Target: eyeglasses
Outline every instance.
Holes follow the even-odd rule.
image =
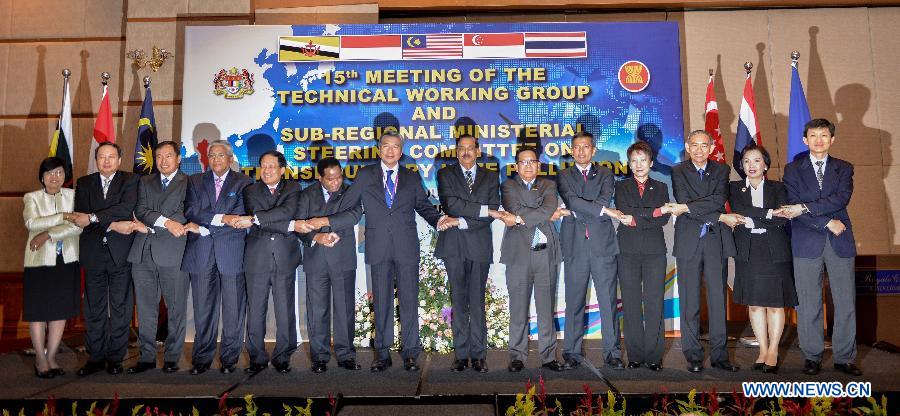
[[[65,172],[61,170],[52,170],[45,172],[44,175],[54,177],[63,177],[65,176]]]
[[[210,159],[222,159],[226,158],[230,156],[229,154],[221,153],[211,153],[213,154],[209,154],[208,157]]]
[[[539,161],[537,160],[531,159],[529,160],[521,160],[517,162],[519,165],[526,166],[530,166],[539,163]]]

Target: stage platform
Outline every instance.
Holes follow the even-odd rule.
[[[602,366],[600,343],[594,339],[586,341],[587,359],[598,365],[596,373],[584,365],[576,370],[558,373],[540,369],[534,341],[525,370],[519,373],[507,372],[508,352],[503,350],[491,350],[488,354],[489,373],[481,374],[470,370],[460,373],[450,372],[453,355],[423,353],[419,360],[422,371],[411,373],[403,370],[401,356],[394,354],[394,366],[384,373],[371,373],[368,368],[374,354],[369,348],[358,351],[358,362],[364,367],[360,372],[340,369],[332,359],[325,374],[311,373],[306,343],[293,356],[291,373],[281,374],[270,368],[254,375],[244,374],[243,369],[247,364],[246,353],[239,364],[241,368],[236,374],[224,375],[216,367],[199,376],[189,375],[191,343],[187,344],[178,373],[166,374],[158,369],[135,375],[110,375],[103,372],[82,378],[75,375],[75,370],[86,362],[86,356],[67,347],[58,360],[69,374],[49,380],[37,379],[32,372],[33,358],[19,352],[0,354],[0,409],[17,410],[24,403],[34,406],[49,398],[79,400],[79,408],[86,409],[92,400],[108,401],[118,394],[124,404],[147,403],[162,399],[172,402],[205,403],[209,408],[224,394],[236,400],[250,393],[262,402],[304,404],[306,398],[314,398],[318,409],[326,409],[329,395],[337,400],[337,413],[342,415],[375,414],[483,415],[503,414],[515,395],[524,391],[527,381],[535,383],[543,376],[547,394],[563,397],[583,395],[585,384],[596,394],[611,390],[630,400],[650,400],[654,394],[716,391],[724,395],[740,389],[742,381],[871,381],[873,392],[887,393],[894,404],[900,388],[900,355],[860,345],[857,363],[865,373],[861,378],[848,377],[833,370],[830,353],[826,353],[822,373],[814,377],[802,375],[803,357],[796,344],[783,347],[781,371],[777,376],[748,370],[756,356],[756,349],[743,346],[736,342],[729,343],[734,363],[743,367],[740,372],[730,373],[707,367],[701,374],[688,373],[677,339],[667,339],[664,369],[659,373],[644,369],[613,370]],[[137,349],[130,348],[124,367],[134,365],[137,359]]]

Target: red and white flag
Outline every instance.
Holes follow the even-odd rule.
[[[339,60],[400,60],[402,57],[401,35],[363,35],[359,36],[341,36],[341,42],[339,56]]]
[[[94,154],[100,143],[107,142],[111,142],[115,143],[116,139],[115,134],[115,126],[112,117],[111,109],[108,94],[108,86],[104,84],[102,98],[94,128],[89,156],[89,160],[87,173],[90,174],[98,171]]]
[[[492,58],[525,58],[525,42],[523,33],[487,33],[485,34],[465,34],[463,46],[463,59],[469,59]]]
[[[705,130],[714,138],[714,151],[710,154],[709,159],[720,163],[725,163],[725,150],[720,128],[718,107],[714,91],[713,75],[710,75],[706,93],[705,114]]]

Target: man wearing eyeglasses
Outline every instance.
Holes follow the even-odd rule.
[[[528,354],[530,301],[533,290],[536,304],[539,350],[542,367],[555,371],[563,371],[565,366],[556,360],[557,343],[553,317],[559,266],[561,254],[558,234],[553,223],[563,212],[558,210],[557,189],[554,181],[537,177],[541,165],[536,152],[528,147],[518,151],[516,158],[517,176],[504,182],[501,187],[503,208],[508,213],[500,218],[507,227],[502,241],[500,262],[506,265],[506,276],[510,302],[510,362],[508,368],[509,372],[518,372],[522,370]]]
[[[234,373],[243,345],[246,304],[246,290],[243,269],[243,259],[246,230],[251,224],[240,219],[245,212],[242,190],[252,182],[248,176],[230,169],[233,159],[232,145],[226,140],[217,140],[210,143],[208,150],[209,170],[193,175],[189,179],[185,204],[185,215],[188,221],[197,225],[184,229],[189,233],[181,269],[190,274],[195,326],[196,330],[193,349],[191,375],[197,375],[209,370],[215,354],[220,310],[222,318],[222,333],[219,357],[222,373]]]

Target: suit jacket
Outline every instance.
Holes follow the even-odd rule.
[[[632,215],[635,221],[635,226],[619,225],[617,231],[619,248],[622,253],[635,254],[666,254],[667,250],[663,229],[670,219],[671,214],[665,214],[658,217],[653,217],[653,212],[658,208],[669,202],[668,186],[664,183],[648,177],[642,196],[639,191],[636,180],[631,176],[615,184],[615,198],[616,208],[626,214]]]
[[[362,215],[362,206],[358,204],[342,212],[338,211],[346,196],[349,185],[343,183],[338,191],[330,195],[329,199],[326,204],[321,184],[316,182],[301,193],[298,203],[295,218],[306,219],[325,216],[329,218],[330,226],[307,233],[298,234],[305,247],[304,270],[308,273],[324,273],[329,270],[344,272],[356,270],[357,266],[356,241],[354,227]],[[332,247],[328,247],[317,244],[313,245],[315,234],[321,232],[335,232],[341,239]]]
[[[133,212],[137,202],[137,192],[139,177],[131,172],[117,171],[110,184],[105,199],[102,190],[102,183],[100,173],[96,172],[79,178],[76,185],[74,211],[96,215],[98,222],[90,224],[84,228],[80,236],[80,253],[79,257],[82,265],[89,269],[103,267],[99,260],[100,250],[107,250],[103,245],[103,238],[106,237],[109,252],[115,264],[121,266],[126,264],[128,255],[135,235],[123,235],[116,232],[106,231],[112,222],[125,220],[129,221],[133,219]]]
[[[616,256],[619,250],[612,221],[608,215],[602,215],[602,208],[611,206],[615,187],[613,172],[607,167],[592,164],[586,180],[576,165],[561,171],[557,178],[559,194],[568,209],[573,211],[574,215],[563,217],[560,232],[563,259],[568,262],[574,258],[577,244],[587,244],[592,256]],[[586,228],[589,232],[590,240],[584,238]]]
[[[209,229],[210,235],[204,236],[194,233],[189,233],[181,270],[190,273],[200,273],[207,268],[210,253],[214,250],[218,270],[224,274],[236,274],[243,271],[243,257],[246,231],[225,225],[217,226],[211,225],[215,215],[222,214],[244,215],[246,211],[243,200],[243,189],[253,181],[245,174],[233,171],[229,172],[222,186],[220,197],[216,200],[214,177],[212,170],[189,176],[185,205],[185,213],[188,221]]]
[[[753,219],[755,228],[761,228],[766,230],[765,236],[771,261],[778,262],[791,261],[790,239],[785,228],[788,220],[780,217],[766,218],[769,209],[776,209],[787,203],[787,195],[785,187],[781,182],[765,180],[763,184],[763,208],[755,207],[752,202],[751,188],[747,187],[745,180],[730,182],[729,202],[733,212]],[[742,225],[736,226],[733,233],[736,249],[735,260],[750,261],[750,246],[751,230]]]
[[[559,238],[555,225],[549,219],[558,207],[556,183],[551,180],[537,177],[530,191],[526,188],[525,182],[517,175],[501,184],[503,209],[521,217],[525,224],[506,228],[502,241],[500,262],[507,265],[530,261],[532,242],[535,228],[539,229],[547,238],[547,244],[552,265],[558,265],[561,259]]]
[[[301,262],[300,244],[295,233],[288,230],[289,222],[294,217],[301,189],[299,182],[281,180],[276,186],[275,194],[271,194],[266,183],[259,181],[243,189],[244,205],[248,215],[255,215],[259,223],[252,226],[246,238],[244,257],[244,269],[259,272],[268,269],[274,257],[277,273],[282,274],[296,269]]]
[[[188,176],[179,170],[163,191],[161,174],[156,173],[142,177],[138,189],[138,201],[135,211],[135,218],[153,231],[146,234],[137,233],[128,258],[131,263],[154,262],[161,267],[181,267],[187,236],[175,237],[164,227],[154,227],[155,222],[161,217],[183,224],[187,223],[184,211],[184,203],[188,181]],[[144,248],[149,244],[151,258],[144,258]]]
[[[377,264],[390,258],[388,252],[393,251],[394,255],[393,259],[400,263],[419,263],[419,239],[416,226],[415,214],[417,213],[434,228],[442,215],[431,203],[424,188],[420,175],[398,164],[396,190],[392,205],[389,209],[385,200],[382,166],[380,162],[359,169],[357,177],[346,192],[339,211],[346,211],[362,203],[366,215],[365,226],[365,258],[367,264]]]
[[[674,257],[693,257],[699,245],[701,229],[704,223],[710,223],[709,231],[721,239],[724,257],[733,257],[735,253],[734,243],[729,228],[718,220],[720,214],[724,213],[724,205],[728,196],[728,187],[730,168],[725,165],[709,160],[705,171],[703,180],[700,180],[697,170],[689,158],[673,167],[672,176],[673,191],[676,202],[688,205],[690,212],[680,215],[675,222],[675,239],[673,253]]]
[[[81,228],[63,219],[63,213],[73,211],[75,190],[67,188],[61,188],[57,194],[51,195],[42,190],[34,191],[24,195],[24,206],[23,215],[28,234],[25,247],[24,262],[24,267],[56,266],[57,262],[56,241],[62,241],[63,245],[62,255],[65,263],[78,262],[79,240],[78,235],[82,232]],[[36,251],[31,251],[29,244],[34,237],[44,231],[48,232],[50,239],[46,242]]]
[[[467,229],[452,228],[438,233],[434,255],[438,258],[445,259],[456,258],[484,263],[493,263],[493,249],[491,229],[492,217],[479,217],[481,206],[486,206],[490,209],[496,210],[500,207],[499,180],[498,172],[480,167],[476,168],[472,191],[470,192],[460,165],[454,164],[440,169],[437,174],[438,190],[439,198],[444,211],[448,216],[464,218],[467,224]]]
[[[804,157],[785,166],[783,179],[787,192],[788,204],[805,204],[809,212],[792,219],[792,241],[793,256],[803,258],[816,258],[822,255],[826,239],[830,239],[833,250],[840,257],[853,257],[857,253],[851,222],[847,210],[853,191],[853,164],[829,155],[824,170],[823,187],[819,189],[814,167],[809,157]],[[825,226],[832,219],[837,219],[845,225],[846,230],[838,236],[834,236]]]

